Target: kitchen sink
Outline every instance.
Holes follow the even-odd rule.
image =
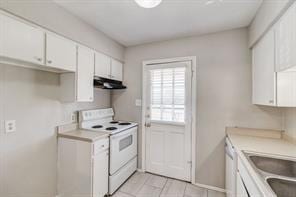
[[[250,159],[257,168],[263,171],[281,176],[296,178],[296,162],[294,161],[287,160],[275,158],[268,157],[255,155],[250,155],[249,157]],[[295,197],[296,197],[296,195],[294,196]]]
[[[268,177],[267,182],[270,186],[274,192],[277,196],[278,197],[295,197],[296,195],[296,181],[280,179],[278,178],[269,178]]]
[[[269,155],[252,152],[247,152],[243,151],[247,159],[256,172],[259,174],[264,181],[264,183],[269,189],[273,194],[272,196],[281,197],[296,197],[296,162],[295,158],[291,158],[278,156],[274,155]]]

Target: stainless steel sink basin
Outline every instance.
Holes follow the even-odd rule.
[[[276,178],[269,178],[268,177],[267,182],[270,186],[274,192],[277,196],[278,197],[295,197],[296,195],[296,181],[289,180],[285,180]]]
[[[296,159],[294,158],[284,157],[280,156],[263,154],[259,153],[251,152],[247,152],[243,151],[247,159],[256,172],[260,175],[266,186],[271,192],[271,196],[282,197],[296,197]]]
[[[261,170],[269,173],[287,177],[296,178],[296,162],[294,161],[286,160],[275,158],[261,156],[255,155],[250,155],[249,157],[250,159],[257,168]],[[296,197],[296,195],[294,196],[295,197]]]

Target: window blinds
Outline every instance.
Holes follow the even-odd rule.
[[[185,119],[185,77],[186,67],[178,67],[176,68],[170,68],[150,70],[151,96],[151,120],[160,121],[168,121],[173,122],[184,123]]]

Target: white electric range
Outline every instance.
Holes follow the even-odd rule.
[[[105,109],[89,110],[79,112],[79,116],[80,128],[85,129],[96,132],[106,132],[110,133],[110,146],[109,169],[109,195],[113,194],[137,169],[137,135],[138,125],[137,123],[122,121],[117,121],[113,120],[114,112],[112,108]]]

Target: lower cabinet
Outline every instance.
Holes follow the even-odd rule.
[[[243,163],[239,157],[238,159],[238,163],[237,182],[237,187],[236,185],[237,191],[237,197],[262,197],[263,195],[259,189],[251,176],[248,171],[245,167]]]
[[[82,196],[85,197],[104,197],[108,192],[108,181],[109,149],[109,138],[105,138],[94,142],[89,142],[65,138],[59,138],[58,141],[58,195],[64,197]]]
[[[108,192],[108,178],[109,172],[108,174],[109,165],[108,167],[109,156],[109,152],[110,151],[106,150],[94,156],[93,161],[93,193],[93,197],[100,197],[106,195]]]
[[[235,195],[238,197],[249,197],[247,190],[239,173],[237,171],[237,175],[236,190],[237,194]]]

